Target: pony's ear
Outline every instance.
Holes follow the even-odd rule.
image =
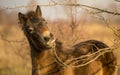
[[[18,18],[21,24],[24,24],[26,19],[24,13],[23,15],[20,11],[18,14]]]
[[[42,15],[41,9],[39,5],[37,5],[36,12],[37,16],[41,17]]]

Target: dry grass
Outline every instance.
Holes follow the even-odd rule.
[[[17,42],[26,37],[25,36],[22,31],[18,26],[17,22],[19,22],[15,19],[18,17],[13,18],[13,21],[9,20],[9,22],[2,18],[5,14],[0,13],[1,19],[0,17],[0,75],[30,75],[31,73],[31,66],[30,53],[30,49],[28,44],[25,39],[24,42]],[[73,44],[73,40],[74,41],[75,41],[74,44],[75,43],[86,40],[92,39],[99,40],[105,43],[110,46],[113,45],[114,36],[112,30],[111,30],[104,25],[95,23],[89,23],[91,24],[86,23],[85,25],[80,24],[76,29],[74,33],[74,36],[71,35],[71,30],[68,23],[67,22],[58,20],[59,21],[57,21],[53,23],[49,22],[50,25],[49,26],[52,32],[54,33],[55,37],[56,37],[63,41],[63,44],[66,44],[67,42],[67,46]],[[117,57],[120,57],[119,50],[119,49],[115,51],[116,58]],[[1,22],[2,19],[5,22]],[[74,40],[76,37],[77,37],[77,40]],[[117,63],[120,64],[120,61]],[[2,35],[4,36],[1,37],[1,35]],[[9,14],[8,14],[9,16],[11,15]],[[120,58],[117,59],[119,60]],[[14,23],[15,22],[17,23]]]
[[[0,39],[0,64],[1,62],[0,67],[0,75],[29,75],[31,74],[30,70],[31,72],[31,63],[29,51],[28,43],[23,44],[25,43],[15,42],[9,42],[5,41],[2,39]],[[77,33],[81,33],[79,34],[78,34],[82,39],[78,41],[88,40],[89,39],[93,39],[102,41],[110,46],[114,43],[113,42],[114,37],[112,31],[110,29],[103,25],[97,24],[89,24],[84,26],[82,31]],[[12,26],[10,31],[12,32],[5,36],[8,37],[5,39],[12,40],[20,40],[25,37],[24,36],[21,30],[16,26],[17,27]],[[54,33],[56,36],[57,37],[65,41],[65,42],[69,42],[64,40],[69,37],[66,36],[62,36],[64,37],[64,39],[58,34],[60,34],[57,30],[57,26],[55,29],[54,26],[55,28],[54,24],[53,27],[51,29]],[[118,50],[114,52],[118,54],[114,54],[118,57],[120,55],[118,51],[120,50],[118,48]],[[66,25],[65,27],[66,31],[68,29]],[[70,34],[68,30],[66,35]],[[80,25],[77,29],[79,30],[81,26]],[[2,25],[0,28],[2,32]],[[81,34],[82,36],[79,35]],[[118,61],[119,62],[120,64],[120,61]]]
[[[31,67],[29,53],[29,49],[27,44],[23,45],[25,42],[22,43],[18,42],[13,42],[16,40],[20,40],[18,39],[24,38],[22,33],[20,29],[17,29],[17,27],[11,27],[9,31],[7,32],[12,31],[8,34],[6,34],[6,36],[4,32],[3,32],[4,34],[2,35],[5,35],[4,37],[8,37],[5,39],[9,40],[11,40],[11,42],[5,41],[4,39],[0,39],[0,75],[30,75],[31,71],[30,73]],[[2,33],[2,29],[5,27],[2,26],[0,28]],[[0,37],[0,38],[4,38],[2,37]]]

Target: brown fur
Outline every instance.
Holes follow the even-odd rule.
[[[32,68],[32,75],[114,75],[115,71],[116,59],[113,54],[113,52],[107,53],[106,53],[102,56],[101,56],[96,60],[87,65],[86,65],[82,67],[77,68],[65,67],[61,66],[58,62],[57,64],[54,53],[52,49],[55,47],[55,50],[62,61],[66,62],[69,58],[70,55],[70,58],[73,58],[88,54],[90,54],[97,51],[98,49],[107,48],[108,46],[101,42],[100,41],[92,40],[87,41],[79,43],[73,46],[73,50],[71,52],[67,52],[67,49],[64,48],[62,44],[62,43],[57,40],[53,43],[51,41],[48,45],[47,43],[51,40],[54,40],[53,35],[48,33],[49,34],[44,33],[45,31],[49,31],[48,26],[47,28],[46,21],[42,18],[42,14],[39,6],[37,6],[36,12],[32,11],[28,12],[26,15],[19,13],[19,18],[20,22],[22,25],[23,30],[29,42],[31,49]],[[45,34],[44,36],[41,34]],[[32,31],[31,29],[32,26]],[[55,46],[53,45],[56,44]]]

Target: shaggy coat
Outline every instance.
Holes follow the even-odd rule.
[[[57,60],[54,51],[55,50],[57,55],[61,60],[62,61],[66,63],[69,59],[76,58],[84,55],[91,54],[98,51],[99,49],[108,48],[108,46],[103,43],[99,41],[94,40],[90,40],[82,42],[79,43],[73,46],[71,51],[68,49],[64,48],[64,45],[63,47],[62,43],[55,39],[53,35],[50,31],[45,20],[42,16],[41,10],[39,6],[37,6],[36,11],[30,11],[26,14],[19,13],[18,15],[19,19],[21,25],[25,35],[27,38],[29,42],[29,44],[31,48],[32,69],[32,75],[115,75],[116,68],[115,67],[116,63],[116,59],[113,53],[114,52],[110,52],[106,53],[98,58],[99,59],[95,60],[87,65],[77,68],[69,67],[65,67],[60,64]],[[84,61],[74,64],[77,65],[78,65],[84,62]]]

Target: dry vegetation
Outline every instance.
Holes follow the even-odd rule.
[[[1,34],[0,35],[0,63],[1,61],[0,70],[0,75],[10,75],[8,74],[15,75],[30,75],[31,67],[31,63],[29,49],[30,51],[29,46],[23,33],[18,24],[16,22],[15,24],[13,23],[10,24],[7,18],[6,20],[5,18],[5,22],[1,23],[0,30]],[[94,39],[102,41],[110,46],[113,45],[113,44],[115,37],[113,34],[113,31],[106,26],[99,23],[87,23],[83,25],[85,26],[79,25],[75,32],[76,37],[78,37],[77,41],[75,43],[86,40],[90,39]],[[67,40],[71,40],[71,30],[68,24],[70,23],[61,20],[57,20],[59,21],[49,22],[47,23],[51,25],[49,26],[54,34],[56,34],[54,35],[65,43],[67,43],[67,46],[71,45],[72,42]],[[120,55],[118,51],[119,51],[119,48],[117,52],[116,50],[117,55]],[[8,15],[10,14],[4,14],[0,16]],[[8,24],[4,24],[2,23],[7,23],[8,21]],[[120,61],[118,61],[119,62],[120,64]]]
[[[22,31],[19,26],[17,18],[17,12],[14,12],[8,13],[4,11],[0,11],[0,75],[30,75],[31,73],[31,63],[29,50],[30,50],[28,43]],[[116,36],[113,30],[106,25],[106,23],[95,21],[97,20],[90,22],[86,22],[85,20],[81,20],[77,21],[77,25],[75,24],[76,22],[75,20],[71,20],[67,21],[59,19],[52,22],[49,19],[48,22],[49,26],[52,32],[53,32],[56,37],[63,41],[63,44],[67,43],[67,45],[68,47],[72,45],[81,41],[87,40],[89,39],[93,39],[102,41],[108,45],[111,46],[114,44],[115,40],[115,39],[119,40],[120,35]],[[115,27],[115,32],[119,32],[116,34],[119,34],[120,29],[119,26],[119,21],[117,24],[117,22],[115,23],[110,23],[112,27]],[[119,49],[120,49],[119,47],[118,49],[114,51],[116,56],[118,60],[118,66],[120,63],[120,53]],[[75,27],[71,27],[70,25],[72,24],[76,26]],[[76,18],[73,16],[69,18]],[[73,10],[71,9],[71,11],[75,11]],[[69,15],[73,15],[75,14],[71,14]],[[120,72],[118,73],[119,75],[120,73]]]

